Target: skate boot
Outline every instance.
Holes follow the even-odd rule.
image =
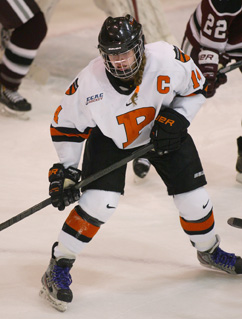
[[[12,91],[12,90],[6,88],[4,85],[0,84],[0,103],[2,103],[4,105],[6,110],[10,112],[17,113],[26,112],[31,110],[31,104],[16,91]]]
[[[72,301],[73,297],[72,291],[69,287],[72,282],[71,276],[69,272],[73,265],[75,259],[70,259],[64,258],[56,259],[53,254],[55,246],[59,243],[54,243],[52,250],[52,257],[49,265],[41,280],[43,286],[40,292],[40,296],[45,298],[52,306],[58,310],[64,312],[67,308],[67,303],[70,303]]]
[[[137,158],[133,160],[133,169],[135,174],[140,178],[144,178],[147,174],[149,172],[150,166],[151,165],[148,159],[144,158]]]
[[[203,252],[197,251],[197,255],[198,259],[201,264],[202,265],[209,268],[216,269],[232,274],[236,275],[237,274],[242,274],[242,261],[241,257],[237,256],[234,254],[228,253],[219,248],[219,246],[220,240],[218,235],[216,235],[217,242],[215,244],[210,250]]]
[[[242,136],[241,136],[237,138],[238,154],[236,165],[236,169],[238,173],[237,172],[236,180],[241,183],[242,183]]]

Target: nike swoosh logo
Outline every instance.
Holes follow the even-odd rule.
[[[106,207],[110,209],[111,208],[116,208],[112,206],[111,207],[108,203]]]
[[[128,106],[132,104],[132,102],[128,103],[126,103],[126,106]]]
[[[203,209],[205,209],[207,206],[209,202],[209,199],[205,205],[203,205]]]

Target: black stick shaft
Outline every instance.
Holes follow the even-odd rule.
[[[130,161],[145,154],[153,148],[153,144],[149,144],[133,152],[128,156],[121,160],[98,172],[90,176],[76,184],[74,187],[78,189],[85,186],[98,179],[120,167],[126,164]],[[37,204],[26,210],[15,216],[0,224],[0,231],[1,231],[29,216],[42,209],[51,204],[51,198],[48,198],[43,201]]]
[[[242,229],[242,219],[240,218],[232,217],[230,218],[229,218],[227,222],[228,222],[228,224],[234,227]]]
[[[218,71],[218,74],[224,74],[229,72],[233,70],[242,66],[242,60],[238,61],[223,68]]]

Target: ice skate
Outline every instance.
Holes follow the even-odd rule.
[[[220,236],[216,235],[217,242],[215,244],[210,250],[203,252],[197,251],[197,256],[199,261],[203,266],[217,270],[215,269],[217,269],[224,272],[235,275],[238,274],[242,274],[242,261],[241,257],[234,255],[236,254],[228,253],[219,248],[219,244],[220,242],[219,237]]]
[[[40,292],[40,296],[49,302],[53,307],[62,312],[66,311],[68,303],[72,302],[73,296],[72,292],[69,287],[72,282],[71,276],[69,272],[72,267],[75,260],[71,259],[64,258],[56,259],[53,254],[54,244],[52,251],[52,257],[50,261],[48,268],[42,277],[41,281],[43,286]]]
[[[150,169],[151,164],[150,163],[148,159],[144,158],[135,158],[133,162],[133,169],[135,174],[139,179],[143,179],[148,173]]]
[[[18,117],[24,119],[28,119],[28,118],[25,113],[31,110],[31,104],[16,91],[12,91],[12,90],[6,88],[4,85],[0,84],[0,103],[2,104],[1,111],[2,114],[8,116]]]

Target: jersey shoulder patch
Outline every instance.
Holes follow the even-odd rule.
[[[173,49],[175,53],[175,59],[176,59],[184,63],[189,61],[190,59],[190,57],[184,53],[184,52],[174,45],[173,48]]]
[[[66,92],[64,93],[67,95],[71,95],[75,93],[78,88],[78,79],[76,79],[70,86]]]

